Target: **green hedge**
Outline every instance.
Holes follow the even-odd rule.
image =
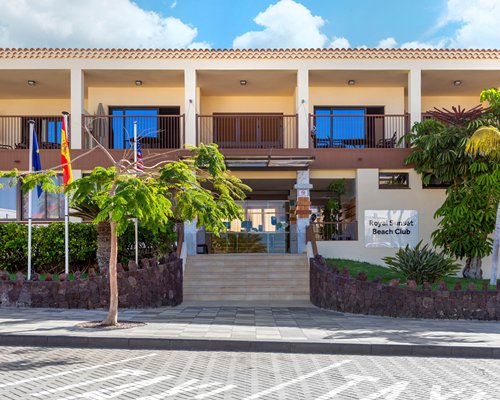
[[[64,223],[52,223],[48,225],[33,225],[32,246],[32,263],[33,271],[54,273],[64,271]],[[19,271],[26,271],[27,265],[28,229],[27,224],[9,223],[0,225],[0,269],[4,269],[12,273]],[[69,223],[69,253],[71,270],[82,270],[96,263],[96,254],[97,244],[96,231],[94,225],[79,223]]]
[[[34,225],[32,239],[32,266],[34,272],[43,273],[60,273],[64,271],[64,223],[55,222],[48,225]],[[0,270],[6,270],[10,273],[27,272],[28,228],[27,224],[12,223],[0,224]],[[96,229],[93,224],[77,223],[69,223],[69,249],[70,271],[84,271],[91,266],[96,266],[97,236]],[[167,226],[165,232],[154,233],[141,227],[139,229],[140,258],[165,255],[172,250],[176,236],[171,223]],[[134,227],[131,223],[127,230],[119,239],[119,261],[126,263],[130,259],[134,259],[135,255]]]

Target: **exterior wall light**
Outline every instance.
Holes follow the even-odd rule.
[[[453,85],[456,86],[460,86],[462,83],[462,81],[460,80],[455,80],[454,82],[453,80]]]
[[[135,85],[138,86],[142,86],[143,83],[142,80],[135,80]]]
[[[356,81],[352,79],[350,80],[349,81],[348,79],[347,84],[351,86],[354,85],[355,85]]]
[[[247,85],[247,80],[242,79],[241,81],[240,79],[240,85],[243,86]]]
[[[34,80],[28,80],[27,83],[29,86],[34,86],[36,85],[36,81]]]

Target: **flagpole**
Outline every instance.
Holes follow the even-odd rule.
[[[28,266],[27,279],[31,281],[32,269],[32,190],[29,190],[28,193]],[[31,173],[33,169],[33,153],[32,155],[33,147],[33,140],[34,126],[35,120],[29,120],[29,173]]]
[[[134,163],[136,169],[137,167],[138,156],[137,153],[137,121],[133,121],[134,127],[133,126],[134,141]],[[136,218],[134,219],[135,241],[135,260],[137,266],[139,262],[138,258],[138,219]]]
[[[65,275],[69,274],[69,199],[67,194],[65,194],[64,199],[64,210],[65,216],[64,214],[65,228]],[[68,129],[68,112],[62,112],[66,129]],[[66,141],[69,135],[65,132],[66,136]]]

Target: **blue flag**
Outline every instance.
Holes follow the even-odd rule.
[[[33,138],[32,155],[31,153],[32,160],[32,164],[34,171],[41,171],[42,169],[40,158],[39,150],[36,133],[35,128],[34,126],[33,128]],[[41,185],[37,185],[37,192],[39,198],[43,193]]]

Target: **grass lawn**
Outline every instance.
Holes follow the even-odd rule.
[[[348,269],[352,277],[356,277],[359,272],[364,272],[367,276],[369,281],[373,280],[377,276],[381,277],[383,283],[387,283],[392,279],[397,278],[401,280],[401,283],[405,283],[406,279],[400,274],[388,268],[378,265],[371,264],[366,262],[357,261],[342,259],[326,259],[327,264],[331,267],[337,267],[340,271],[344,268]],[[449,290],[453,290],[456,282],[460,282],[463,289],[466,289],[468,283],[473,282],[477,289],[482,289],[482,282],[485,281],[489,282],[489,280],[473,279],[468,279],[457,277],[446,277],[443,279],[447,284]],[[433,289],[437,288],[438,284],[432,285]],[[490,285],[489,288],[494,291],[495,287]]]

